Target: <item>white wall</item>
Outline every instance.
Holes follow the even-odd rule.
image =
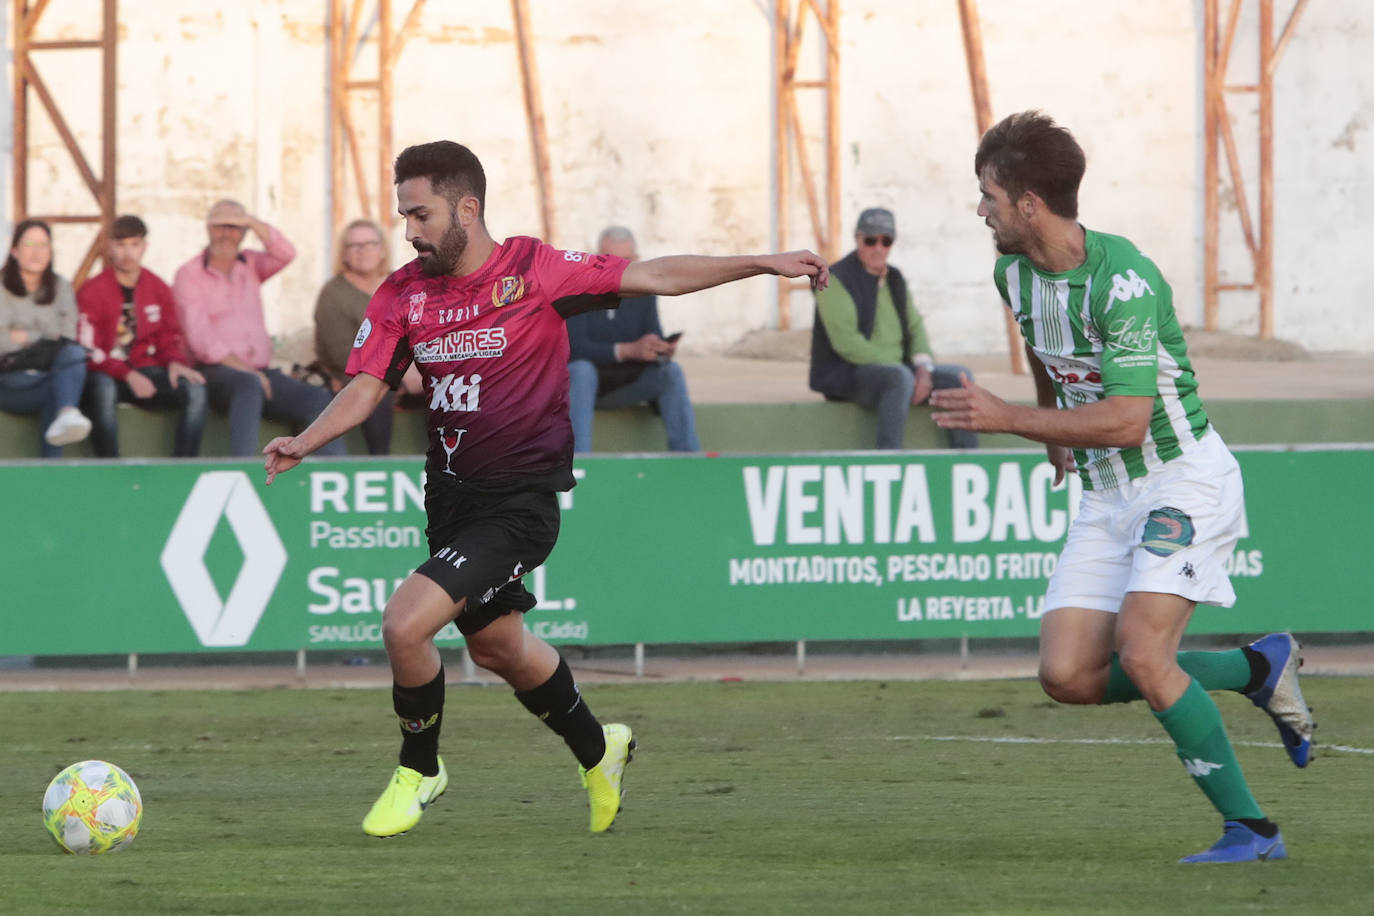
[[[537,0],[529,5],[551,153],[558,245],[587,248],[608,222],[634,228],[644,256],[687,251],[716,254],[767,250],[771,234],[771,34],[762,3],[734,0],[663,3],[656,0]],[[204,211],[220,197],[235,197],[286,232],[301,255],[268,289],[269,325],[277,333],[308,327],[314,297],[330,266],[325,5],[317,0],[252,0],[216,5],[145,0],[120,5],[118,209],[142,213],[152,229],[150,266],[167,277],[204,244]],[[1130,236],[1162,265],[1184,323],[1201,324],[1201,0],[1166,0],[1144,5],[1108,0],[980,0],[993,114],[1040,107],[1073,129],[1089,154],[1080,212],[1086,225]],[[1004,351],[1003,318],[989,279],[993,255],[987,231],[977,219],[972,157],[977,141],[955,2],[843,2],[842,41],[843,202],[846,237],[860,208],[879,203],[897,211],[899,235],[893,261],[911,277],[940,354]],[[1374,323],[1353,289],[1371,202],[1370,124],[1374,122],[1374,70],[1364,63],[1374,11],[1348,0],[1310,5],[1279,69],[1276,109],[1276,299],[1279,335],[1315,349],[1374,350]],[[495,236],[539,232],[539,214],[508,4],[430,0],[395,72],[395,148],[444,136],[472,146],[489,172],[488,223]],[[718,349],[772,320],[773,281],[761,278],[663,304],[664,321],[698,352]],[[49,52],[39,63],[97,169],[98,68],[93,53]],[[32,209],[87,213],[93,208],[35,102],[31,136]],[[86,37],[98,11],[97,0],[59,0],[45,12],[43,37]],[[71,274],[90,234],[83,227],[58,227],[58,268]],[[1232,220],[1224,222],[1223,269],[1228,278],[1246,279],[1249,267]],[[1224,327],[1254,332],[1254,295],[1223,296]],[[795,181],[790,237],[794,245],[811,237],[806,206]],[[1251,183],[1256,176],[1247,110],[1237,105],[1238,131]],[[1254,22],[1242,19],[1233,77],[1248,79],[1244,63]],[[822,125],[819,105],[810,104],[803,119],[814,142]],[[809,296],[797,294],[792,309],[800,326],[810,322]],[[395,0],[398,25],[409,4]],[[0,152],[9,166],[7,130]]]

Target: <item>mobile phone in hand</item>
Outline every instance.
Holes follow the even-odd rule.
[[[679,331],[674,333],[671,335],[664,338],[666,343],[675,344],[682,336],[683,332]]]

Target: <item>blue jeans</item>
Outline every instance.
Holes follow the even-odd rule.
[[[856,388],[853,401],[863,407],[876,410],[878,414],[876,449],[900,449],[903,444],[905,426],[915,385],[915,379],[911,371],[901,364],[868,364],[855,367]],[[960,373],[973,380],[973,373],[965,367],[947,364],[933,366],[932,375],[934,390],[960,387]],[[978,448],[978,439],[976,432],[965,430],[948,430],[950,448]]]
[[[207,418],[208,397],[205,385],[194,383],[185,378],[180,378],[175,389],[171,385],[168,370],[160,365],[136,369],[156,386],[155,394],[146,399],[137,399],[127,383],[102,372],[91,372],[86,380],[85,411],[92,422],[92,445],[97,458],[119,458],[116,406],[119,402],[133,403],[144,409],[180,409],[180,415],[175,432],[173,457],[195,457],[199,454],[203,432]]]
[[[333,398],[327,389],[296,380],[276,369],[265,369],[273,396],[266,398],[257,373],[237,370],[222,364],[206,364],[196,367],[205,377],[211,406],[228,414],[231,457],[257,456],[260,452],[260,424],[262,418],[291,424],[300,429],[313,421]],[[347,454],[344,439],[340,437],[318,449],[317,454],[337,456]]]
[[[570,411],[576,453],[591,451],[594,410],[621,408],[655,401],[665,426],[668,450],[683,452],[701,451],[697,436],[694,415],[681,366],[674,362],[648,364],[636,380],[598,397],[598,376],[595,364],[588,360],[572,360],[569,364],[570,388]]]
[[[45,458],[61,457],[62,447],[49,445],[42,437],[60,410],[66,407],[75,407],[79,403],[86,376],[86,350],[73,342],[59,350],[50,369],[46,371],[21,371],[0,373],[0,410],[27,415],[38,414],[40,429],[40,454]]]

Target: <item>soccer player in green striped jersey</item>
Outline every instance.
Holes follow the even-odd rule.
[[[1209,690],[1240,691],[1274,719],[1288,755],[1299,768],[1310,761],[1313,722],[1298,685],[1297,643],[1288,633],[1273,634],[1242,648],[1220,652],[1179,652],[1182,635],[1198,602],[1230,607],[1236,599],[1224,567],[1239,538],[1247,535],[1243,488],[1238,463],[1209,423],[1173,306],[1171,290],[1154,263],[1125,238],[1085,229],[1078,221],[1077,193],[1087,163],[1071,132],[1034,110],[1007,117],[983,137],[974,161],[981,195],[977,213],[992,230],[999,257],[993,274],[996,286],[1021,328],[1035,383],[1038,406],[1010,405],[966,379],[963,387],[934,392],[935,421],[944,428],[1014,433],[1045,444],[1058,481],[1076,470],[1085,492],[1047,591],[1041,634],[1040,682],[1048,695],[1061,703],[1094,704],[1144,699],[1174,743],[1186,770],[1223,817],[1223,835],[1211,848],[1180,860],[1187,863],[1256,861],[1286,857],[1282,836],[1252,796]]]

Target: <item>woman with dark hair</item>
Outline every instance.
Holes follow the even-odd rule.
[[[40,220],[24,220],[15,227],[10,252],[4,266],[0,294],[0,367],[8,367],[8,371],[0,371],[0,410],[21,414],[38,414],[44,433],[40,451],[43,457],[61,457],[63,446],[86,439],[92,424],[77,408],[85,382],[87,354],[76,342],[78,312],[70,282],[54,273],[50,226]],[[34,348],[41,341],[61,342],[48,348]]]

